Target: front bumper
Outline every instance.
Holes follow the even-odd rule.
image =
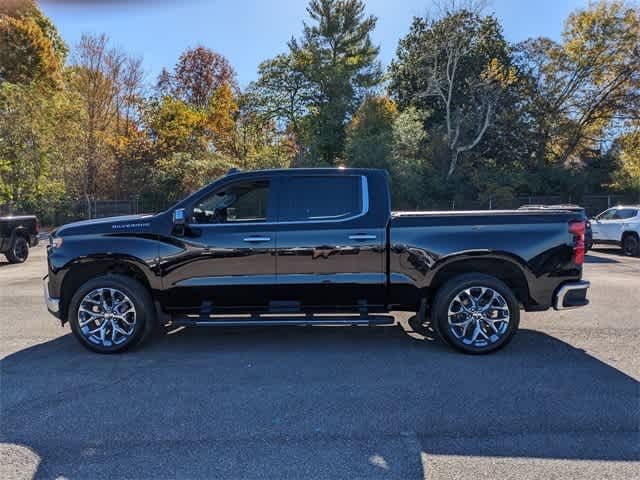
[[[589,303],[588,299],[586,298],[587,292],[590,286],[590,282],[582,280],[580,281],[573,281],[562,284],[554,295],[554,309],[559,310],[570,309],[585,306]]]
[[[58,318],[60,317],[60,302],[59,298],[51,297],[49,293],[49,289],[48,274],[43,279],[43,285],[45,302],[48,310],[51,314]]]

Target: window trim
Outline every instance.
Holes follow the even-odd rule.
[[[361,193],[362,203],[360,213],[347,217],[333,220],[329,219],[315,220],[302,220],[280,221],[248,222],[217,223],[207,224],[188,224],[191,225],[196,225],[200,228],[205,227],[245,226],[278,225],[321,224],[326,223],[335,224],[354,220],[363,217],[369,212],[370,206],[368,180],[366,175],[350,175],[361,178]],[[279,180],[295,177],[322,177],[323,175],[293,175],[289,177],[285,177]],[[326,177],[335,177],[335,175],[324,175]],[[273,179],[269,179],[271,189]],[[278,191],[277,196],[282,195]]]

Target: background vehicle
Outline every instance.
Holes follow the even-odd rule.
[[[119,217],[68,224],[53,232],[48,254],[49,274],[44,283],[48,309],[71,327],[81,344],[97,352],[118,352],[150,336],[156,322],[192,326],[314,324],[391,324],[395,318],[382,314],[395,310],[416,311],[421,322],[430,319],[436,331],[448,344],[467,353],[487,353],[508,344],[518,328],[520,307],[530,311],[585,306],[589,283],[581,280],[584,251],[585,215],[571,210],[420,212],[391,212],[387,175],[383,170],[355,169],[288,169],[228,174],[159,215]]]
[[[29,252],[29,248],[37,245],[39,240],[39,234],[40,226],[38,218],[32,215],[26,215],[24,216],[16,216],[0,217],[0,253],[4,253],[7,259],[11,263],[22,263],[28,258]]]
[[[640,256],[640,206],[618,206],[609,209],[599,214],[592,220],[593,238],[593,242],[597,244],[608,244],[621,246],[624,254],[631,256]]]
[[[542,205],[536,204],[530,204],[519,207],[519,210],[555,210],[559,209],[563,210],[567,210],[575,212],[580,212],[586,216],[586,212],[584,208],[578,205],[568,204]],[[588,220],[586,221],[585,238],[585,251],[591,250],[593,243],[593,238],[591,222]]]

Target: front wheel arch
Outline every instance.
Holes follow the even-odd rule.
[[[145,289],[151,293],[151,287],[147,278],[141,267],[132,262],[120,259],[116,260],[110,260],[93,259],[86,261],[76,262],[67,267],[69,269],[64,276],[60,290],[60,297],[61,319],[66,322],[69,305],[73,296],[78,288],[91,279],[108,274],[125,276],[133,279],[140,283]]]

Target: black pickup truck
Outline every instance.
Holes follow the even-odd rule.
[[[229,173],[160,214],[109,218],[68,224],[53,232],[48,249],[48,276],[43,279],[47,308],[64,323],[68,321],[77,339],[91,350],[104,353],[121,351],[144,340],[160,325],[215,326],[246,325],[328,325],[391,324],[395,321],[388,311],[417,311],[420,321],[430,321],[437,333],[450,345],[467,353],[487,353],[508,344],[518,328],[520,312],[586,306],[589,283],[583,280],[585,214],[567,210],[420,212],[391,212],[387,173],[377,169],[293,169]]]
[[[38,218],[33,215],[24,215],[20,216],[14,216],[0,217],[0,253],[4,253],[9,263],[22,263],[27,260],[29,253],[29,248],[37,245],[39,241],[39,236],[40,226]]]

